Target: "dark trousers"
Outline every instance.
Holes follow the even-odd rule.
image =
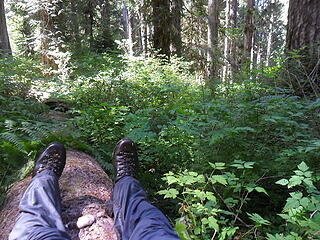
[[[45,170],[34,177],[30,183],[21,200],[20,205],[20,215],[9,237],[9,240],[71,240],[67,234],[61,218],[61,203],[60,194],[57,176],[49,170]],[[147,202],[145,193],[137,180],[131,177],[124,177],[115,184],[113,196],[114,205],[115,227],[119,235],[119,239],[124,240],[128,239],[133,240],[166,239],[180,239],[172,229],[166,217],[158,209]]]
[[[19,209],[20,207],[20,215],[9,237],[9,240],[70,240],[70,238],[67,234],[61,218],[61,203],[58,178],[51,170],[45,170],[34,177],[26,190],[20,202]]]
[[[156,240],[169,240],[180,239],[172,229],[171,225],[161,211],[146,201],[146,194],[137,180],[132,177],[124,177],[115,184],[113,195],[114,221],[116,230],[119,234],[119,239],[124,240]]]

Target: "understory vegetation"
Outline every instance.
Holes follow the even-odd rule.
[[[108,174],[112,176],[111,154],[114,146],[120,138],[130,138],[138,144],[140,164],[139,178],[150,196],[150,200],[168,215],[181,239],[267,239],[272,240],[319,239],[320,219],[319,165],[320,149],[320,100],[303,98],[291,94],[290,89],[271,87],[264,83],[267,77],[261,74],[254,80],[234,82],[223,88],[217,85],[214,95],[200,84],[190,70],[191,63],[172,58],[170,63],[158,58],[125,58],[114,53],[96,55],[89,53],[70,60],[68,79],[61,79],[57,76],[43,77],[38,61],[11,57],[0,60],[0,173],[1,197],[12,183],[30,173],[36,153],[49,142],[60,141],[68,147],[84,150],[94,155]],[[58,99],[68,104],[66,119],[56,120],[50,116],[52,109],[39,100],[43,92],[51,93],[51,99]],[[274,72],[271,77],[280,78],[280,73]]]

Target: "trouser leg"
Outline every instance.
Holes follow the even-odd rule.
[[[146,194],[138,181],[132,177],[124,177],[115,184],[113,195],[114,217],[115,227],[119,235],[121,240],[163,240],[180,239],[173,230],[168,220],[159,209],[158,209],[146,201]]]
[[[20,211],[20,215],[9,237],[9,240],[70,240],[70,239],[66,232],[60,215],[61,213],[61,202],[58,182],[58,178],[51,170],[45,170],[34,177],[30,183],[21,200],[19,205]]]

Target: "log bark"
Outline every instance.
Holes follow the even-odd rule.
[[[113,225],[113,221],[109,216],[112,211],[112,205],[110,200],[112,192],[112,182],[101,168],[92,157],[84,153],[75,151],[67,151],[67,163],[63,173],[59,181],[62,201],[62,219],[72,240],[89,240],[93,239],[98,240],[115,240],[117,239]],[[32,177],[28,177],[17,183],[8,191],[6,200],[3,208],[0,213],[0,239],[7,239],[12,229],[19,214],[18,206],[21,198]],[[76,228],[76,221],[81,217],[89,214],[95,216],[95,222],[91,225],[81,229]]]

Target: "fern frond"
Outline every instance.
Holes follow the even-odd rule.
[[[10,143],[16,147],[20,152],[26,153],[25,149],[24,151],[24,146],[18,136],[14,133],[8,132],[3,132],[5,133],[0,133],[0,139],[1,139]]]

